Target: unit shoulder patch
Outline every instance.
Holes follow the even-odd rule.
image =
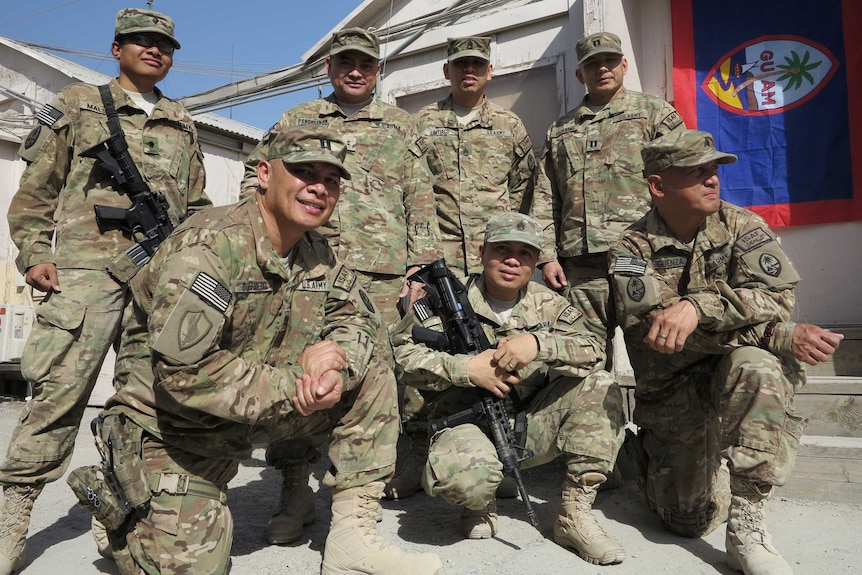
[[[558,317],[559,321],[571,325],[575,323],[579,319],[583,316],[583,312],[572,306],[568,306]]]
[[[758,228],[742,236],[736,241],[736,245],[744,252],[750,251],[772,240],[771,235],[766,232],[763,228]]]

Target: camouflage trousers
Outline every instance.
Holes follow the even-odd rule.
[[[102,271],[74,269],[59,269],[58,276],[62,291],[49,294],[36,308],[36,320],[22,356],[22,376],[33,384],[33,398],[26,406],[10,440],[6,458],[0,470],[0,484],[28,484],[55,481],[66,472],[83,414],[106,354],[117,338],[127,298],[127,290]]]
[[[560,263],[566,276],[568,285],[563,293],[576,308],[583,311],[585,315],[585,320],[589,328],[596,336],[598,340],[607,342],[609,338],[608,327],[610,321],[609,314],[613,311],[610,307],[610,285],[608,281],[607,264],[607,252],[596,254],[590,254],[575,257],[561,258]],[[613,354],[609,352],[606,357],[611,358]]]
[[[267,462],[278,468],[293,461],[307,461],[309,457],[309,446],[318,446],[329,436],[328,455],[332,464],[323,481],[325,485],[342,489],[361,486],[373,481],[387,480],[394,472],[399,424],[397,397],[394,375],[382,353],[373,358],[367,374],[360,386],[344,394],[340,403],[334,409],[318,411],[306,417],[298,415],[283,421],[268,422],[260,431],[259,440],[270,440],[267,450]]]
[[[381,335],[381,339],[386,338],[386,345],[391,345],[389,338],[389,329],[397,324],[401,320],[397,309],[398,297],[403,281],[403,276],[365,272],[355,272],[359,284],[368,294],[381,317],[381,321],[384,327],[384,331]],[[320,451],[328,436],[324,433],[311,435],[287,441],[276,441],[269,444],[266,451],[266,459],[268,464],[278,469],[291,466],[303,462],[314,463],[320,459]],[[394,369],[394,362],[390,353],[385,354],[390,362],[390,368]]]
[[[239,461],[234,459],[217,459],[192,453],[145,435],[143,455],[153,496],[148,514],[136,522],[125,535],[125,549],[120,549],[118,564],[126,565],[121,571],[123,575],[146,573],[220,574],[228,571],[233,527],[224,487],[237,473]],[[249,431],[252,439],[276,435],[285,439],[279,443],[288,446],[293,438],[330,434],[329,455],[332,465],[322,481],[325,485],[342,489],[362,486],[375,481],[387,480],[394,472],[398,426],[397,402],[393,375],[383,361],[373,361],[368,374],[359,387],[346,393],[337,408],[315,412],[308,416],[294,415]]]
[[[698,537],[708,533],[727,519],[730,475],[780,487],[786,482],[794,464],[805,422],[792,411],[795,389],[803,384],[804,374],[795,363],[785,364],[775,355],[755,347],[743,347],[719,358],[700,372],[681,375],[674,383],[675,394],[660,401],[637,400],[633,419],[641,428],[637,440],[647,461],[645,477],[640,482],[651,508],[658,513],[668,528],[684,536]]]
[[[622,443],[624,426],[621,390],[608,372],[598,370],[584,379],[560,377],[551,382],[530,400],[527,409],[527,434],[525,447],[533,453],[532,457],[522,462],[521,468],[526,469],[547,463],[562,455],[567,457],[568,470],[578,475],[588,471],[610,474]],[[450,503],[480,510],[491,501],[502,478],[502,466],[493,443],[482,429],[473,424],[463,424],[439,432],[433,437],[422,481],[426,492],[432,496],[440,496]],[[464,410],[476,400],[475,390],[459,388],[448,395],[457,394],[462,400]],[[455,406],[451,396],[447,401],[447,408]]]

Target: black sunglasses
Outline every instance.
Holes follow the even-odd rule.
[[[138,34],[130,34],[122,37],[120,43],[123,44],[134,44],[146,48],[156,46],[160,52],[166,55],[172,55],[175,50],[175,46],[169,39],[155,35],[145,34],[140,33]]]

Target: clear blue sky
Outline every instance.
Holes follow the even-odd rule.
[[[180,97],[203,91],[241,79],[299,63],[303,54],[359,5],[362,0],[245,0],[154,0],[152,8],[173,17],[176,24],[176,35],[183,48],[175,53],[174,67],[159,87],[170,97]],[[147,0],[4,0],[0,18],[0,35],[17,40],[110,56],[116,12],[125,7],[147,7]],[[300,102],[317,97],[317,89],[272,98],[219,111],[221,115],[264,129],[276,121],[284,110]],[[116,62],[54,53],[107,75],[117,75]],[[204,74],[181,71],[181,67],[206,68],[210,73]],[[216,68],[220,75],[212,75]],[[230,77],[231,68],[236,76]]]

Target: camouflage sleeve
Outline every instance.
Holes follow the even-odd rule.
[[[212,202],[205,192],[206,180],[205,171],[203,161],[203,156],[198,138],[196,129],[195,128],[193,142],[194,150],[190,159],[187,203],[188,209],[187,217],[197,211],[212,206]]]
[[[588,330],[584,321],[584,313],[573,306],[563,297],[553,293],[548,293],[544,304],[540,302],[539,306],[548,309],[542,315],[552,319],[551,329],[531,332],[537,339],[539,352],[535,361],[540,361],[562,374],[580,378],[585,377],[605,362],[606,357],[603,346]]]
[[[535,182],[536,161],[531,140],[523,124],[519,119],[515,118],[512,132],[514,140],[514,147],[512,151],[512,164],[508,176],[508,185],[510,210],[526,213],[530,212],[533,199],[533,186]]]
[[[545,263],[557,260],[557,248],[556,224],[559,212],[559,196],[555,192],[553,182],[554,163],[549,157],[551,153],[549,144],[546,143],[543,150],[541,160],[538,165],[535,175],[535,181],[533,191],[532,216],[540,222],[544,228],[542,252],[539,263]]]
[[[51,104],[43,107],[37,115],[39,122],[22,143],[20,155],[28,164],[20,180],[19,187],[10,204],[7,217],[11,238],[20,251],[15,263],[23,275],[28,268],[40,263],[53,262],[52,238],[55,230],[54,215],[69,172],[72,148],[75,136],[69,112],[78,108],[66,102],[62,91]]]
[[[161,409],[180,414],[193,410],[218,419],[248,424],[294,412],[291,399],[295,394],[295,381],[303,372],[295,365],[275,367],[262,362],[251,362],[234,352],[223,339],[224,328],[233,320],[233,296],[227,287],[230,283],[227,268],[218,253],[229,253],[232,243],[221,233],[219,237],[198,241],[188,235],[174,236],[161,247],[144,271],[140,281],[146,281],[152,294],[147,326],[156,382],[154,388]]]
[[[440,332],[444,330],[439,316],[429,316],[423,323],[418,316],[426,317],[431,311],[419,300],[395,328],[392,339],[396,365],[396,378],[401,383],[422,389],[437,391],[445,390],[453,386],[460,387],[474,387],[468,377],[468,365],[472,355],[453,355],[443,351],[434,350],[422,343],[417,343],[414,339],[412,332],[414,325]]]
[[[443,257],[433,191],[432,179],[428,171],[424,156],[426,147],[424,139],[420,138],[415,130],[410,130],[404,162],[404,204],[407,227],[407,267],[426,264]]]
[[[348,372],[344,378],[344,391],[358,387],[367,373],[373,354],[389,354],[389,347],[386,343],[385,329],[382,325],[377,311],[369,296],[358,284],[355,274],[344,265],[339,265],[332,281],[332,288],[327,299],[325,309],[323,338],[340,344],[347,354],[348,360]]]
[[[712,332],[737,330],[772,321],[789,321],[795,304],[795,294],[794,289],[800,278],[798,273],[772,232],[760,218],[751,218],[734,244],[730,266],[731,274],[727,281],[717,281],[701,286],[693,276],[689,286],[689,293],[684,297],[695,305],[699,318],[699,327]]]

